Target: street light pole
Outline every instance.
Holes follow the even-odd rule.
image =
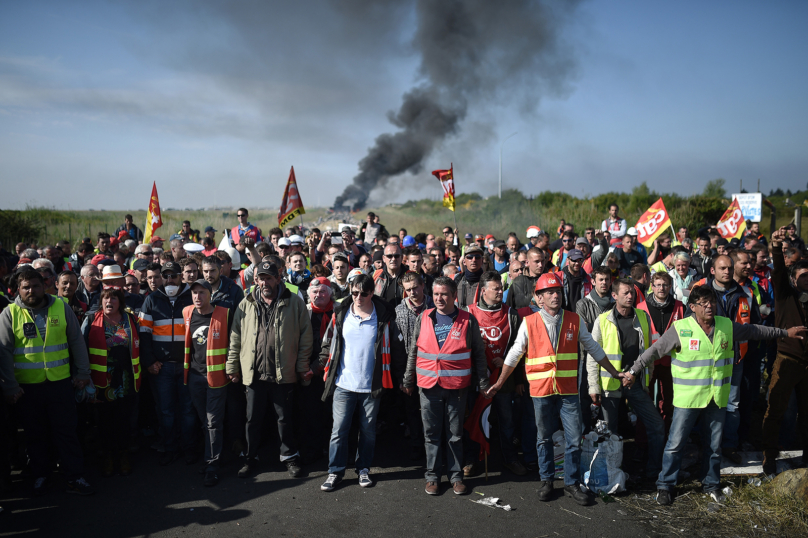
[[[519,133],[518,132],[514,132],[503,140],[500,146],[499,163],[499,186],[498,190],[499,198],[502,199],[502,149],[505,142],[512,137]]]

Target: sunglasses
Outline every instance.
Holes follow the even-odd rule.
[[[468,260],[475,259],[480,259],[482,256],[478,254],[470,254],[465,256],[465,259],[470,259]]]
[[[443,233],[445,235],[449,235],[447,234],[453,233],[449,230],[444,230]]]
[[[247,214],[237,214],[237,217],[241,218],[242,217],[246,217],[249,215]]]
[[[562,240],[563,243],[569,243],[573,241],[570,239],[565,239],[567,240]]]
[[[364,298],[366,298],[372,294],[370,292],[366,292],[352,291],[351,294],[354,297],[360,296]]]
[[[388,259],[396,259],[401,257],[401,255],[399,254],[392,254],[390,255],[383,255]]]
[[[277,249],[287,249],[291,247],[287,245],[278,245]]]

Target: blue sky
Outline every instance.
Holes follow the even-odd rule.
[[[278,205],[290,166],[294,164],[303,201],[308,205],[329,205],[357,173],[357,165],[379,134],[396,131],[385,114],[398,109],[403,94],[424,79],[417,70],[422,58],[411,42],[418,23],[411,1],[363,4],[361,0],[286,3],[274,2],[22,2],[0,1],[0,179],[3,208],[22,208],[27,204],[79,209],[146,209],[152,181],[156,180],[163,207],[241,206],[270,207]],[[592,1],[582,3],[567,20],[558,44],[576,63],[557,92],[519,90],[472,101],[457,133],[436,146],[417,175],[403,174],[371,194],[371,204],[440,195],[439,185],[427,171],[454,163],[457,190],[496,193],[500,139],[518,131],[503,147],[503,184],[530,193],[556,189],[580,195],[630,189],[643,181],[659,192],[700,193],[706,181],[723,176],[733,192],[742,178],[748,188],[761,179],[761,189],[805,189],[808,178],[808,79],[803,58],[808,36],[801,26],[808,17],[806,2],[688,2]],[[527,112],[519,97],[527,94],[539,104]]]

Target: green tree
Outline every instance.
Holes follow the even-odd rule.
[[[710,181],[707,183],[703,191],[703,196],[710,197],[718,198],[722,198],[726,197],[726,189],[724,188],[725,180],[722,178],[718,178]]]

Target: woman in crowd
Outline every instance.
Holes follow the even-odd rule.
[[[676,299],[686,305],[696,273],[695,269],[690,269],[691,257],[687,251],[683,250],[674,255],[674,269],[668,272],[673,279],[673,287],[672,291]]]
[[[57,282],[57,295],[64,299],[75,314],[81,324],[88,309],[88,305],[80,300],[76,297],[76,292],[78,288],[78,277],[73,271],[64,271],[58,275]]]

